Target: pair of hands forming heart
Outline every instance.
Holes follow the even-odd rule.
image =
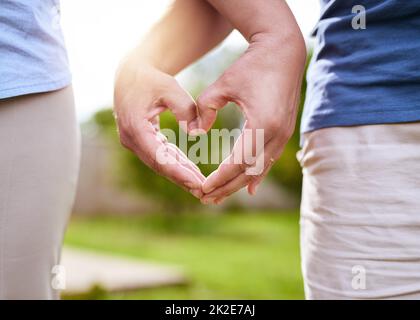
[[[232,65],[224,72],[218,80],[205,90],[195,102],[189,94],[182,89],[173,77],[146,63],[138,61],[137,57],[129,57],[122,65],[117,75],[115,90],[115,112],[121,143],[136,154],[145,163],[154,170],[190,192],[204,203],[220,203],[223,199],[242,188],[248,185],[248,193],[254,194],[258,185],[278,158],[294,130],[305,56],[300,59],[290,59],[290,52],[271,48],[266,46],[250,46],[248,50]],[[187,123],[187,128],[182,128],[191,135],[199,129],[207,131],[211,128],[216,118],[218,110],[229,102],[234,102],[240,107],[246,119],[244,129],[264,129],[264,148],[255,149],[255,145],[248,145],[248,150],[242,150],[244,135],[240,136],[233,149],[232,154],[221,163],[218,169],[206,178],[194,163],[189,160],[184,153],[174,145],[167,142],[159,132],[159,114],[169,108],[179,122]],[[264,157],[264,168],[260,175],[249,175],[245,172],[248,167],[245,160],[238,164],[238,153],[243,157],[253,153]],[[159,163],[156,158],[158,149],[165,147],[166,156],[174,161],[164,164]]]

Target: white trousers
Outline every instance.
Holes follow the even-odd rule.
[[[391,299],[420,298],[420,123],[376,125],[350,127],[342,127],[322,129],[306,134],[303,148],[298,155],[303,168],[303,189],[301,209],[301,247],[302,265],[306,299]]]
[[[72,88],[68,88],[48,93],[35,94],[0,100],[0,299],[52,299],[58,297],[58,293],[51,284],[55,275],[52,271],[53,267],[59,263],[60,251],[64,232],[71,209],[74,197],[79,164],[79,135],[75,115]]]

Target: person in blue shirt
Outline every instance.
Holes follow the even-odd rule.
[[[420,71],[420,1],[382,0],[343,1],[321,0],[321,17],[314,30],[315,44],[312,60],[307,74],[308,86],[301,126],[301,139],[303,147],[298,156],[303,168],[303,183],[301,213],[301,252],[306,297],[312,299],[383,299],[420,299],[420,248],[418,240],[420,233]]]

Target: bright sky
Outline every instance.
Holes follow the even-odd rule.
[[[87,1],[79,0],[61,0],[62,25],[68,50],[73,79],[77,111],[79,120],[85,120],[97,110],[103,107],[112,105],[113,83],[115,70],[121,58],[137,43],[139,39],[162,14],[171,0],[91,0]],[[294,13],[305,36],[308,36],[318,17],[319,11],[319,0],[287,0]],[[223,45],[235,45],[240,44],[244,41],[238,33],[233,33]]]

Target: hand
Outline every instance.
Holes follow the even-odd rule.
[[[179,122],[189,124],[190,129],[194,129],[194,121],[197,117],[196,105],[190,95],[182,89],[174,78],[146,63],[140,62],[134,57],[128,57],[122,64],[117,74],[114,95],[114,108],[121,144],[132,151],[147,165],[157,172],[190,192],[199,199],[202,195],[201,188],[205,178],[201,173],[197,166],[188,159],[183,152],[174,145],[168,142],[165,137],[159,131],[159,114],[169,108]],[[166,163],[161,163],[157,158],[159,154],[166,159]],[[184,125],[183,130],[189,130]]]
[[[199,127],[206,131],[210,129],[216,118],[217,111],[226,105],[229,101],[237,104],[243,112],[245,119],[244,129],[250,130],[254,135],[252,144],[243,132],[236,142],[231,155],[222,162],[218,169],[209,176],[204,183],[202,188],[204,195],[201,201],[205,203],[219,203],[226,197],[248,185],[249,194],[254,194],[257,187],[266,175],[274,163],[280,156],[284,147],[294,130],[300,93],[301,83],[306,57],[306,51],[303,41],[294,39],[289,39],[278,46],[275,41],[257,39],[241,57],[213,84],[199,97],[197,103],[199,110]],[[250,165],[248,160],[254,155],[262,168],[258,174],[249,174]],[[263,129],[264,137],[262,145],[258,146],[255,140],[256,129]]]

